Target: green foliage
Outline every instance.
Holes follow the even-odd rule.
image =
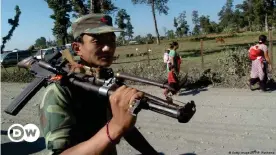
[[[200,22],[198,12],[199,11],[194,10],[192,13],[192,21],[195,26],[194,26],[193,30],[193,34],[198,35],[200,32],[200,24],[199,26]]]
[[[126,24],[126,36],[128,36],[130,40],[131,39],[133,38],[133,33],[134,35],[133,29],[134,29],[130,21],[130,19],[129,19]]]
[[[113,4],[111,0],[103,0],[102,3],[102,7],[101,12],[107,14],[111,14],[117,11],[118,11],[118,7],[115,6],[114,3]]]
[[[221,81],[221,84],[230,87],[242,87],[246,86],[246,83],[249,77],[250,72],[251,62],[248,57],[248,49],[238,48],[237,49],[231,50],[225,50],[220,58],[218,58],[218,62],[220,66],[217,71],[219,73]]]
[[[150,33],[146,35],[145,40],[146,38],[146,43],[151,44],[154,42],[154,38],[152,34],[151,35]]]
[[[177,18],[175,16],[174,19],[173,23],[176,30],[177,30],[178,25]]]
[[[167,38],[170,39],[175,39],[175,34],[173,30],[168,30],[166,34]]]
[[[77,18],[83,15],[89,14],[88,13],[90,9],[89,10],[90,5],[85,5],[85,0],[71,0],[71,2],[70,2],[73,8],[72,8],[74,12],[73,15],[73,17]],[[89,1],[90,3],[90,0]]]
[[[87,2],[83,7],[87,10],[89,11],[86,13],[99,13],[110,14],[116,12],[114,11],[118,11],[118,6],[117,8],[111,0],[87,0]],[[84,1],[86,0],[79,0],[77,1],[82,1],[82,3],[86,2]]]
[[[232,23],[233,17],[233,0],[226,0],[226,4],[223,6],[221,10],[218,14],[220,22],[220,25],[225,28],[226,27]]]
[[[183,11],[182,14],[181,12],[177,18],[177,23],[178,27],[176,29],[176,35],[179,37],[183,37],[183,36],[188,34],[189,29],[189,25],[187,24],[186,17],[186,11]]]
[[[141,35],[136,36],[133,40],[134,40],[139,44],[148,44],[146,43],[151,44],[155,41],[152,40],[154,39],[152,35],[151,34],[147,34],[147,36],[145,37],[139,36]]]
[[[45,37],[41,37],[37,39],[36,38],[35,45],[33,45],[37,48],[42,49],[47,47],[47,42]]]
[[[115,23],[120,29],[127,30],[123,32],[121,32],[120,36],[121,34],[121,39],[125,40],[125,35],[126,37],[127,35],[130,40],[133,36],[133,27],[130,21],[130,17],[127,13],[125,9],[120,9],[117,13],[117,15],[115,19]]]
[[[18,5],[16,5],[15,9],[16,13],[16,16],[15,14],[14,19],[8,19],[8,22],[12,27],[9,31],[7,35],[8,36],[3,37],[1,48],[1,53],[2,53],[5,47],[5,45],[11,38],[15,29],[19,26],[19,18],[21,14],[21,11]]]
[[[72,43],[74,40],[73,34],[71,30],[68,34],[68,38],[67,36],[68,40],[68,43]]]
[[[49,41],[45,41],[47,42],[47,46],[49,47],[58,46],[58,45],[57,41],[53,40],[47,40]]]
[[[48,6],[48,7],[52,9],[54,13],[50,17],[55,21],[54,23],[53,34],[57,39],[59,43],[59,45],[65,45],[68,39],[67,40],[68,35],[67,33],[67,29],[71,26],[69,13],[73,10],[72,9],[71,1],[67,0],[44,0],[47,2]]]
[[[204,40],[213,40],[219,37],[227,38],[231,38],[239,36],[235,33],[226,33],[224,34],[207,34],[209,35],[205,34],[203,35],[194,36],[188,39],[190,41],[195,41],[197,42],[201,40],[201,39]],[[251,34],[254,35],[255,37],[255,34]]]
[[[20,69],[20,70],[16,67],[11,71],[5,72],[4,69],[2,69],[1,74],[1,82],[12,82],[27,83],[31,82],[34,78],[34,76],[28,71],[24,69]]]
[[[237,12],[235,13],[236,15],[233,19],[235,22],[240,24],[242,24],[238,26],[241,27],[239,28],[248,27],[250,31],[260,31],[264,30],[265,26],[267,28],[273,26],[273,24],[276,25],[276,0],[244,0],[242,4],[240,4],[236,5],[236,9],[240,10],[239,21],[235,20],[237,19]],[[245,21],[241,22],[241,17]],[[266,19],[267,16],[267,21]]]
[[[139,35],[138,35],[133,39],[136,41],[140,44],[143,43],[143,38]]]
[[[130,17],[127,13],[125,9],[120,9],[117,13],[115,20],[115,24],[118,25],[119,28],[124,30],[127,26],[127,23],[126,25],[125,21],[129,21],[130,19]],[[125,32],[121,32],[121,36],[125,37],[126,33]]]
[[[212,25],[209,18],[211,17],[208,16],[204,16],[202,15],[199,19],[199,20],[201,31],[203,34],[215,33],[215,30],[217,29],[215,29],[217,25],[214,23],[216,22],[212,22]]]

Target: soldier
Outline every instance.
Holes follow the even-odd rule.
[[[158,154],[135,127],[136,117],[130,114],[128,110],[135,99],[141,98],[143,94],[135,89],[129,87],[123,86],[119,88],[108,98],[101,97],[97,95],[65,82],[61,82],[61,84],[54,83],[49,85],[46,89],[40,107],[40,120],[41,128],[45,138],[47,149],[51,151],[51,154],[77,155],[90,154],[116,154],[116,146],[122,137],[132,146],[137,150],[143,154]],[[111,65],[116,47],[116,37],[114,32],[119,32],[123,30],[112,27],[112,19],[109,15],[95,14],[89,14],[77,19],[72,25],[73,36],[75,40],[72,44],[72,48],[80,58],[80,63],[90,67],[107,67]]]

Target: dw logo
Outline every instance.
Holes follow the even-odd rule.
[[[23,126],[20,124],[14,124],[10,126],[8,130],[8,135],[9,139],[13,142],[20,142],[24,140],[27,142],[32,142],[36,141],[39,137],[40,135],[40,131],[38,127],[36,125],[32,124],[28,124],[24,126]],[[12,134],[11,132],[12,130]]]

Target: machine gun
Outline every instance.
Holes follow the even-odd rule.
[[[114,73],[111,68],[93,68],[86,66],[81,65],[74,61],[71,55],[67,49],[62,51],[56,51],[48,61],[39,60],[33,57],[27,58],[18,63],[18,67],[29,69],[32,74],[36,77],[24,90],[24,91],[15,98],[12,102],[4,111],[8,114],[16,116],[20,111],[28,102],[42,87],[46,87],[49,83],[54,82],[58,82],[65,80],[70,83],[88,91],[90,91],[106,97],[110,96],[117,88],[125,84],[125,80],[129,80],[143,83],[160,87],[161,88],[166,88],[170,90],[176,91],[168,85],[160,83],[156,81],[140,77],[134,76],[124,73]],[[189,102],[182,106],[143,92],[145,96],[141,99],[136,101],[131,110],[132,115],[136,115],[143,109],[149,110],[177,119],[181,123],[186,123],[190,121],[196,111],[196,107],[194,101]],[[81,67],[73,69],[67,66],[69,65],[80,65]]]

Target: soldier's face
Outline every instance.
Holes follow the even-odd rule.
[[[116,47],[116,37],[114,33],[106,33],[104,34],[94,35],[88,34],[90,35],[86,34],[83,36],[83,45],[82,43],[78,43],[78,48],[79,49],[75,50],[80,57],[90,65],[93,66],[109,67],[112,63]]]

